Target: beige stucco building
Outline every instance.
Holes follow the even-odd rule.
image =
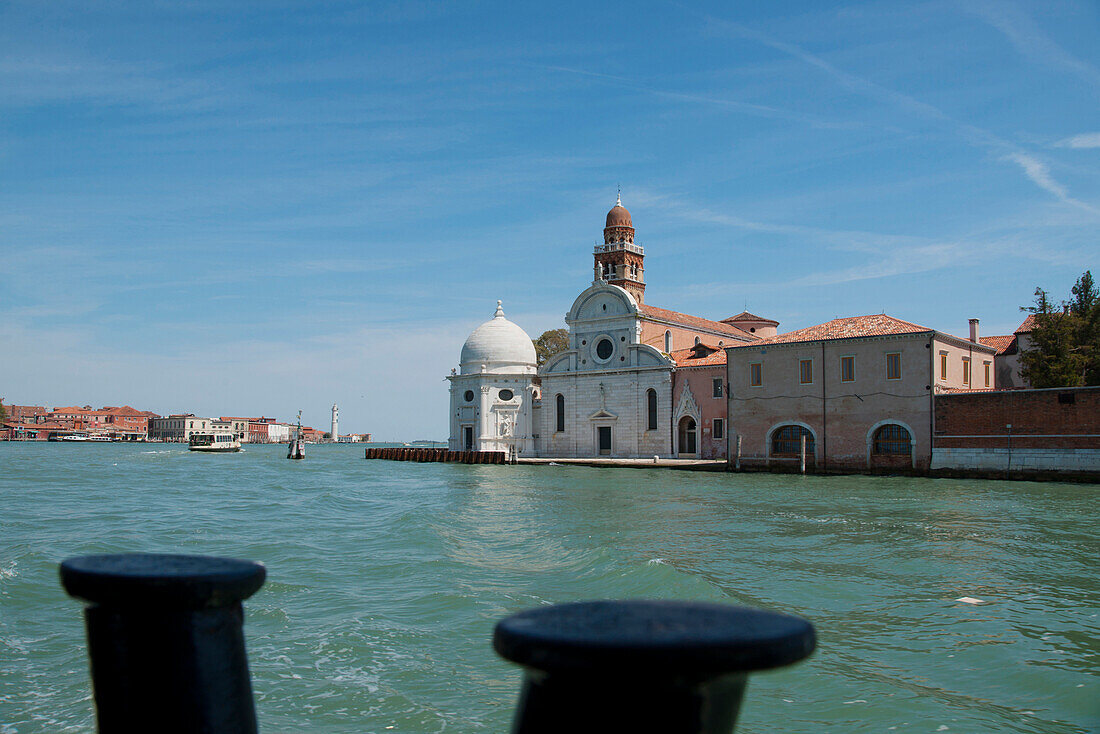
[[[1032,348],[1033,342],[1031,334],[1035,326],[1035,315],[1029,315],[1011,335],[980,337],[981,343],[996,349],[995,363],[996,383],[999,388],[1028,388],[1031,384],[1023,377],[1020,353]]]
[[[821,470],[928,469],[931,456],[933,391],[994,389],[994,348],[884,315],[842,318],[761,340],[752,344],[727,348],[728,412],[733,457],[737,460],[738,438],[742,465],[799,466],[802,435],[806,438],[807,465]]]
[[[149,440],[176,442],[189,442],[192,433],[203,433],[211,431],[212,419],[198,417],[192,414],[178,414],[160,418],[151,418],[149,422]]]

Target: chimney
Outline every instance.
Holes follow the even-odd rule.
[[[970,341],[977,344],[979,340],[979,319],[975,318],[969,319],[970,335]]]

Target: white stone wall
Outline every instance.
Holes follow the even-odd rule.
[[[542,402],[535,431],[538,436],[535,449],[540,457],[583,458],[599,456],[596,427],[609,425],[612,429],[612,457],[629,458],[660,456],[671,457],[671,370],[665,367],[661,368],[607,372],[579,372],[545,375],[542,379]],[[651,388],[657,391],[658,403],[658,426],[656,430],[647,430],[647,414],[646,391]],[[556,431],[556,397],[560,392],[565,398],[565,431]]]
[[[288,442],[293,428],[287,424],[275,423],[268,425],[268,441],[275,443],[279,443]]]
[[[533,384],[533,376],[528,374],[503,374],[484,373],[451,376],[448,449],[454,451],[466,450],[463,441],[463,430],[467,425],[473,429],[473,451],[501,451],[509,454],[514,446],[519,456],[530,456],[535,454],[533,419],[533,402],[537,389]],[[508,400],[501,399],[501,390],[510,390],[514,395]],[[465,400],[467,390],[473,394],[472,400]]]
[[[934,448],[932,458],[931,469],[963,469],[997,471],[1013,470],[1028,471],[1100,472],[1100,449],[1068,449],[1050,448],[1046,449],[1028,448],[1015,449],[999,448]]]

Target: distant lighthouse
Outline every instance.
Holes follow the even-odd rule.
[[[339,438],[338,430],[339,412],[337,404],[335,402],[332,407],[331,430],[331,440],[334,442],[338,442],[338,436]]]

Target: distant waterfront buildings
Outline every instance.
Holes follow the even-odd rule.
[[[80,435],[120,441],[146,441],[187,442],[193,432],[226,431],[243,443],[286,443],[295,426],[267,417],[254,418],[224,415],[215,420],[184,412],[161,417],[152,411],[141,411],[128,406],[94,409],[90,406],[47,407],[26,405],[3,405],[6,414],[0,429],[0,440],[45,440],[73,435]],[[323,431],[303,426],[303,434],[309,442],[321,442],[334,439],[325,439]],[[370,434],[350,434],[339,438],[347,442],[370,441]]]

